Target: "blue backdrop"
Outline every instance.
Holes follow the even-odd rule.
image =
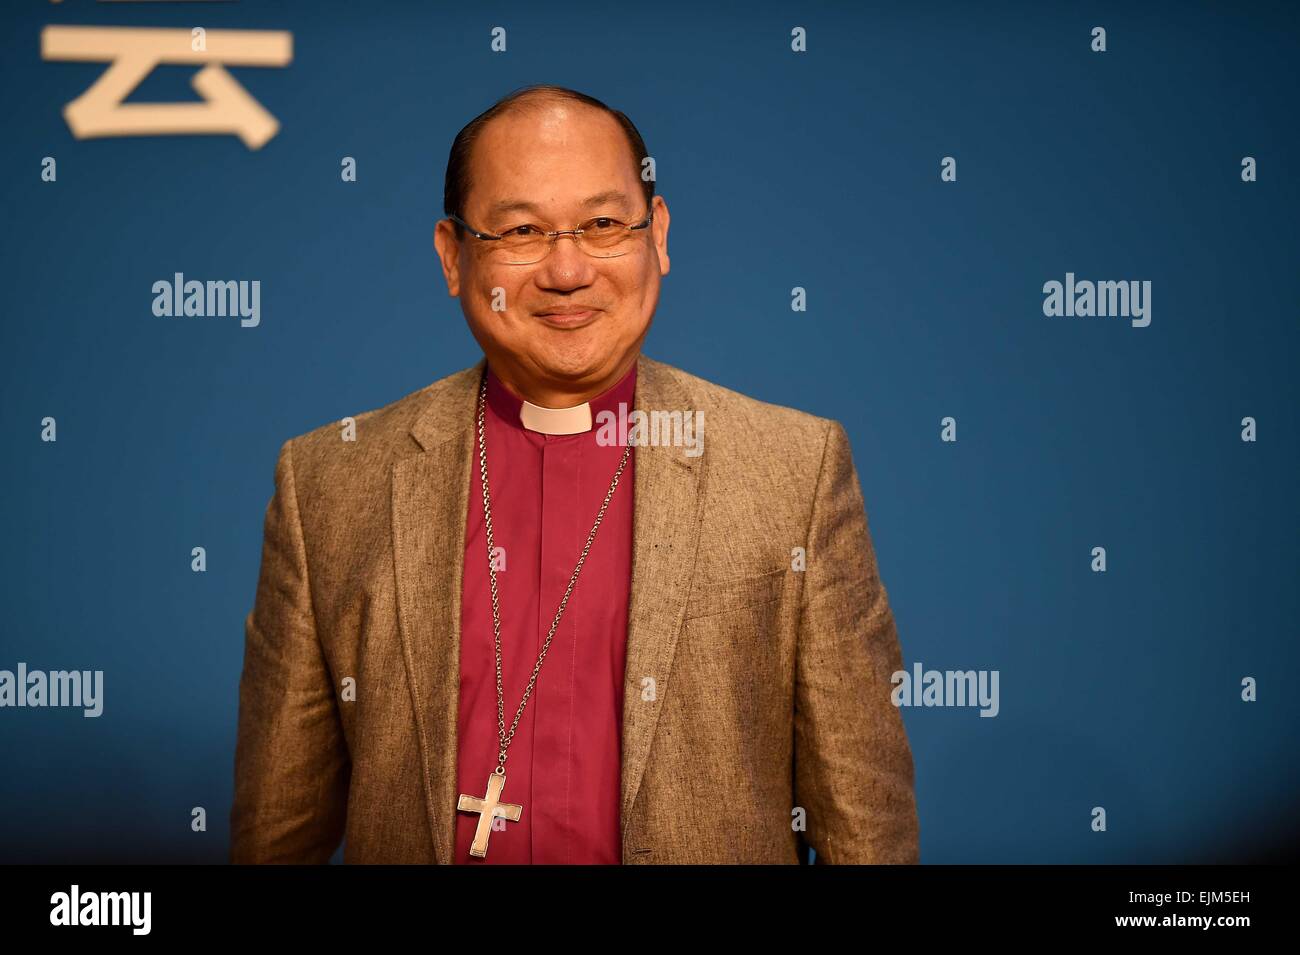
[[[540,81],[572,86],[627,112],[642,130],[672,215],[671,264],[646,353],[752,396],[841,420],[850,434],[880,565],[908,666],[1000,671],[999,716],[957,708],[903,710],[914,754],[923,862],[1172,862],[1266,858],[1294,838],[1297,795],[1297,499],[1297,12],[1292,4],[909,4],[904,7],[762,2],[710,11],[698,5],[340,3],[6,4],[0,59],[2,106],[3,433],[0,669],[103,669],[104,715],[86,720],[78,709],[0,709],[0,861],[225,861],[244,618],[251,607],[276,453],[286,437],[397,399],[479,357],[431,248],[448,148],[459,127],[511,89]],[[291,30],[295,54],[288,68],[230,68],[283,128],[256,152],[231,135],[74,139],[60,112],[104,71],[103,64],[41,61],[39,32],[50,24]],[[261,323],[154,316],[152,284],[178,272],[200,279],[260,279]],[[1066,276],[1152,282],[1151,323],[1044,316],[1043,283]],[[193,100],[190,66],[156,68],[131,101]],[[207,572],[191,572],[192,547],[207,548]],[[492,27],[507,28],[507,52],[490,50]],[[942,157],[957,159],[957,182],[940,181]],[[791,52],[793,27],[807,28],[807,53]],[[341,181],[342,157],[356,157],[358,181]],[[958,441],[939,440],[944,416],[957,419]],[[1241,700],[1242,678],[1258,679],[1258,702]],[[58,419],[57,443],[40,440],[44,417]],[[194,806],[207,808],[207,832],[190,831]],[[1258,420],[1258,441],[1240,440],[1244,416]],[[1094,546],[1107,548],[1107,572],[1091,572]],[[1258,161],[1258,182],[1241,181],[1244,156]],[[1106,807],[1107,832],[1091,830],[1092,807]],[[42,158],[57,159],[57,182],[41,181]],[[807,312],[791,311],[793,287],[807,289]],[[1107,29],[1107,51],[1091,50],[1093,27]]]

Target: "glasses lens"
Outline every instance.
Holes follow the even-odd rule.
[[[626,224],[616,219],[605,217],[597,217],[582,223],[581,244],[589,253],[595,256],[606,257],[624,252],[633,235]]]
[[[510,264],[527,264],[540,260],[546,252],[548,239],[537,226],[524,225],[512,228],[502,234],[502,239],[495,243],[492,251],[502,260]]]
[[[632,231],[626,223],[609,217],[596,217],[583,222],[579,227],[580,233],[576,238],[581,248],[589,255],[603,258],[625,254],[635,241],[636,232]],[[541,227],[533,225],[519,225],[502,232],[500,239],[492,243],[490,254],[499,261],[509,264],[532,264],[544,258],[549,251],[550,239]]]

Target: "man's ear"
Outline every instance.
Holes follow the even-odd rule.
[[[450,297],[459,297],[459,270],[460,242],[456,234],[455,224],[449,219],[442,219],[436,223],[434,235],[434,246],[439,257]]]
[[[667,244],[670,216],[668,208],[662,196],[654,195],[651,206],[654,210],[654,219],[651,224],[654,242],[660,265],[661,276],[669,274],[670,266]]]

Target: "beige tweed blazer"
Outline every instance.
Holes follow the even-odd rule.
[[[891,673],[903,669],[894,620],[878,570],[849,444],[840,423],[752,399],[641,355],[634,407],[703,412],[703,455],[687,456],[682,447],[642,445],[635,448],[634,534],[622,733],[621,818],[623,863],[796,863],[800,836],[815,849],[820,863],[909,863],[919,861],[911,752],[899,711],[890,701]],[[475,448],[475,405],[483,361],[355,420],[355,441],[342,441],[342,425],[330,424],[285,442],[278,455],[274,494],[267,509],[255,605],[246,620],[236,746],[231,858],[235,862],[327,862],[341,842],[348,863],[449,863],[454,850],[460,622],[464,535]]]

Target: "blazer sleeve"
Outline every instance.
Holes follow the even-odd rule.
[[[231,861],[235,863],[326,863],[343,839],[350,762],[337,708],[335,689],[316,631],[293,464],[291,440],[281,447],[275,471],[275,491],[266,511],[260,570],[254,608],[245,620],[245,653],[240,683],[234,795],[231,813]]]
[[[801,619],[796,656],[795,715],[795,792],[797,804],[806,810],[806,837],[821,864],[919,862],[919,827],[913,787],[913,762],[900,711],[891,703],[891,674],[903,669],[895,623],[878,570],[857,475],[844,427],[832,420],[828,429],[809,529]]]

